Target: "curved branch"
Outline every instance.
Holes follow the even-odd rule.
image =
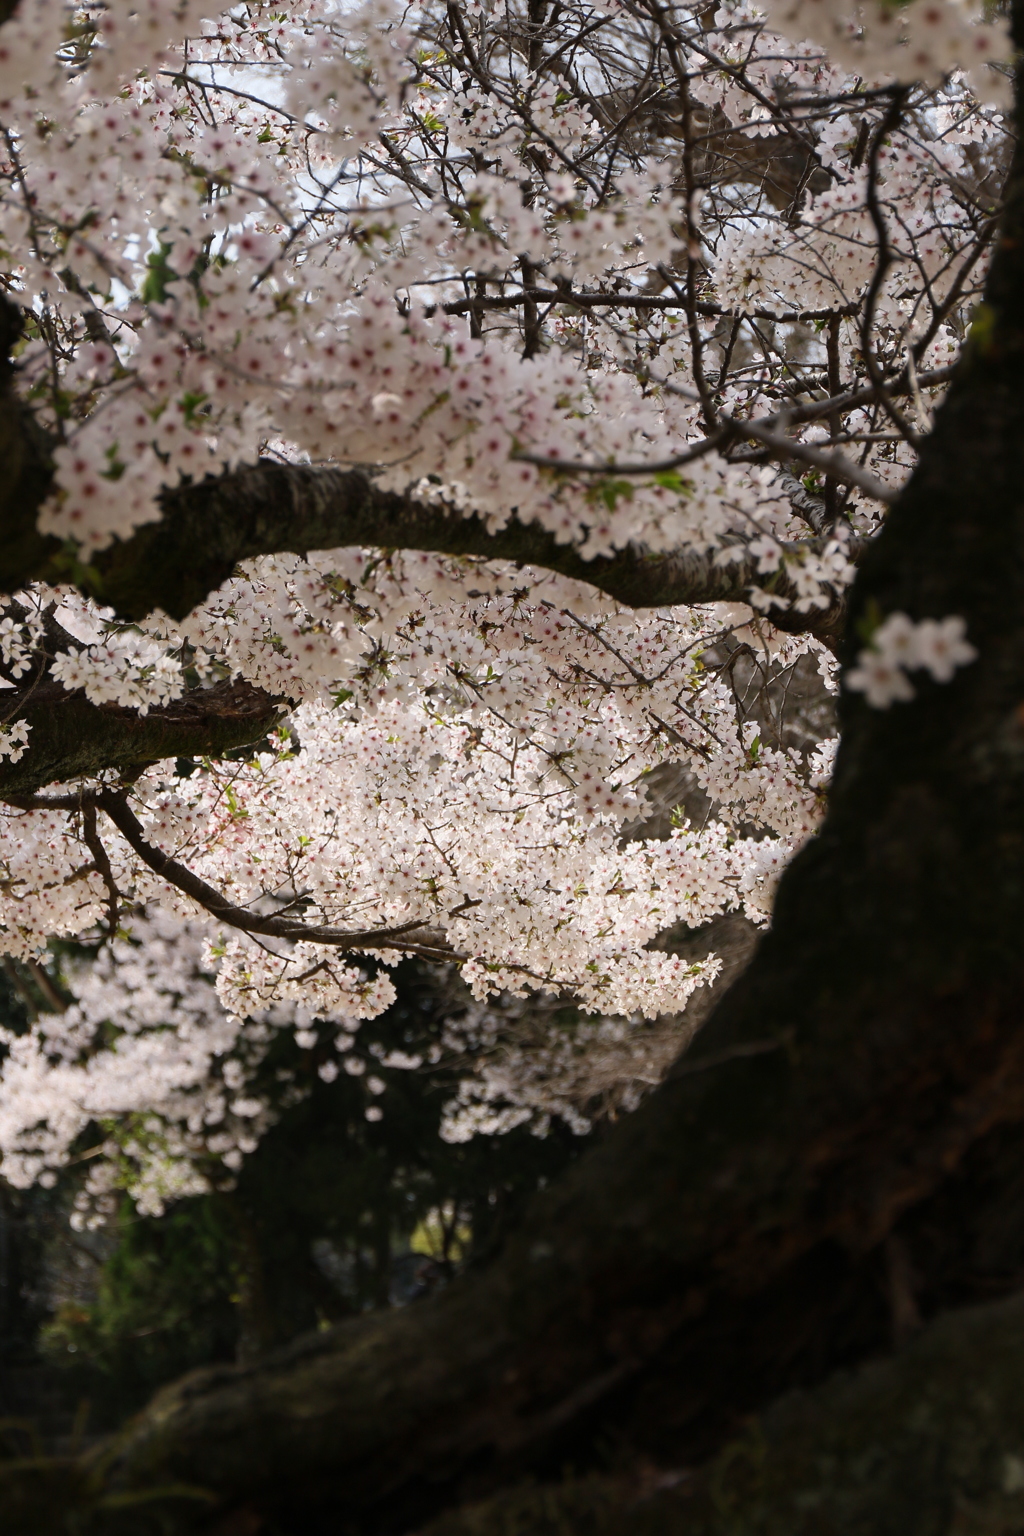
[[[35,518],[52,485],[47,441],[30,412],[0,376],[0,457],[6,469],[0,492],[0,591],[13,592],[33,581],[73,582],[129,619],[140,619],[158,608],[180,619],[232,575],[239,561],[269,554],[360,546],[415,550],[507,560],[548,569],[592,585],[628,607],[640,609],[746,599],[751,585],[760,585],[756,557],[746,553],[724,566],[710,552],[695,550],[655,554],[637,546],[590,560],[537,523],[523,524],[513,516],[502,529],[494,529],[478,514],[465,515],[378,487],[365,472],[264,462],[162,492],[162,517],[95,555],[87,567],[56,538],[39,533]],[[812,633],[831,645],[842,626],[842,600],[827,609],[802,613],[791,602],[798,592],[782,572],[772,591],[780,600],[767,616],[783,630]],[[0,352],[14,344],[21,323],[13,304],[0,304]],[[772,452],[794,453],[788,438],[774,447],[766,426],[760,434]],[[812,540],[793,546],[793,551],[821,552]]]
[[[425,920],[415,920],[395,927],[348,932],[327,926],[309,924],[279,915],[263,915],[230,902],[219,891],[178,861],[147,841],[142,826],[122,795],[103,790],[91,798],[91,802],[105,813],[141,860],[160,877],[184,893],[220,921],[243,932],[293,941],[305,941],[333,947],[343,951],[360,948],[393,949],[435,960],[465,960],[469,956],[457,954],[441,935],[430,929]]]
[[[750,587],[760,582],[756,557],[745,552],[728,566],[716,563],[713,553],[694,550],[657,554],[633,547],[589,560],[536,523],[510,522],[495,531],[477,514],[464,515],[377,487],[364,472],[264,463],[163,493],[163,520],[140,528],[130,540],[116,544],[96,558],[92,590],[126,617],[139,618],[158,607],[179,618],[229,578],[239,561],[261,555],[362,545],[501,559],[548,569],[592,585],[627,606],[639,609],[719,601],[745,601]],[[792,611],[783,604],[769,615],[782,628],[832,638],[839,630],[842,608],[838,600],[831,608],[807,614]],[[774,595],[787,601],[798,593],[783,575]],[[793,547],[818,552],[819,544],[809,541]]]

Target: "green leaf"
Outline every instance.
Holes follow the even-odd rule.
[[[656,473],[653,478],[655,484],[665,489],[676,492],[681,495],[688,495],[692,489],[691,483],[683,479],[675,469]]]
[[[858,618],[855,626],[859,637],[868,645],[872,644],[874,634],[883,621],[883,616],[876,598],[870,598],[865,606],[863,613]]]
[[[997,314],[994,307],[983,302],[976,305],[967,338],[967,346],[978,355],[984,356],[991,350],[994,340]]]
[[[596,481],[588,493],[588,499],[592,501],[600,500],[610,511],[614,511],[619,499],[631,500],[634,493],[634,487],[632,481],[609,478]]]
[[[168,265],[167,258],[173,248],[173,244],[161,241],[159,249],[150,253],[146,261],[147,273],[141,285],[140,296],[144,303],[164,303],[168,297],[167,288],[173,282],[180,281],[180,275]]]

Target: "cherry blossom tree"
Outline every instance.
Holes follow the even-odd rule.
[[[10,232],[9,301],[22,309],[16,378],[53,473],[37,497],[16,493],[29,544],[15,543],[4,629],[5,949],[28,962],[54,937],[114,936],[147,909],[176,915],[187,974],[198,908],[227,1032],[326,1016],[344,1027],[389,1005],[388,963],[406,953],[455,963],[477,999],[547,991],[605,1017],[675,1017],[717,975],[719,956],[689,960],[658,937],[736,911],[762,925],[779,869],[819,821],[834,741],[794,740],[785,700],[802,658],[815,660],[830,690],[844,588],[909,466],[975,298],[993,225],[1003,77],[985,62],[941,84],[965,47],[1005,55],[998,28],[948,17],[913,34],[925,85],[864,88],[865,43],[787,42],[755,13],[603,9],[535,16],[308,9],[115,18],[56,7],[19,11],[8,24],[5,226]],[[88,1120],[133,1108],[167,1116],[158,1092],[124,1103],[125,1042],[90,1057],[88,1041],[108,1020],[98,1000],[9,1043],[3,1140],[8,1178],[51,1177]],[[850,683],[880,707],[913,696],[912,668],[945,678],[975,655],[955,614],[912,624],[898,614],[882,622]],[[151,1196],[196,1187],[194,1151],[235,1162],[259,1115],[233,1140],[217,1107],[195,1105]],[[622,825],[642,817],[648,787],[675,770],[689,775],[708,803],[701,821],[622,845]],[[152,1017],[170,1094],[226,1053],[173,1049],[145,988],[134,1011]],[[506,1073],[499,1117],[526,1113]],[[101,1216],[109,1159],[90,1179]]]
[[[144,1209],[236,1168],[273,1108],[245,1091],[268,1031],[326,1021],[358,1071],[358,1023],[389,1006],[389,966],[406,954],[454,968],[473,996],[478,1044],[490,1010],[571,997],[598,1021],[583,1042],[688,1012],[721,963],[678,939],[734,914],[770,932],[668,1083],[563,1182],[489,1274],[401,1318],[326,1340],[291,1369],[180,1396],[129,1434],[109,1475],[129,1486],[176,1477],[247,1498],[258,1431],[266,1512],[308,1479],[304,1520],[344,1478],[355,1519],[413,1526],[422,1480],[455,1489],[470,1465],[542,1466],[594,1408],[655,1462],[719,1443],[741,1412],[874,1348],[891,1320],[877,1300],[884,1273],[896,1318],[949,1304],[970,1238],[937,1257],[922,1297],[908,1257],[954,1179],[1020,1121],[1018,774],[1021,188],[1010,164],[1007,28],[948,0],[846,12],[834,6],[488,5],[90,8],[24,0],[0,26],[5,302],[2,673],[3,943],[10,964],[55,985],[42,960],[54,940],[84,941],[95,955],[26,1035],[6,1038],[0,1123],[6,1177],[51,1178],[89,1123],[150,1116],[127,1150]],[[501,1079],[486,1068],[452,1116],[461,1134],[537,1106],[538,1053],[524,1047]],[[809,675],[838,700],[844,732],[834,777],[829,708],[793,715]],[[99,1218],[127,1146],[112,1134],[81,1215]],[[679,804],[667,830],[648,820],[663,785]]]

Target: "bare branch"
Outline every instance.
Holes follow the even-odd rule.
[[[598,464],[559,461],[528,453],[518,453],[513,456],[519,460],[563,473],[606,475],[648,475],[666,472],[693,462],[714,450],[724,450],[730,441],[752,438],[769,449],[772,457],[785,461],[796,460],[822,470],[839,483],[856,486],[874,499],[890,505],[897,493],[835,449],[823,449],[804,444],[772,429],[768,423],[723,416],[719,413],[719,430],[679,454],[645,462],[609,462]]]
[[[107,926],[109,938],[113,938],[118,930],[122,897],[118,889],[107,852],[99,835],[97,824],[96,801],[90,800],[83,804],[82,819],[82,833],[85,843],[93,857],[94,864],[104,883],[108,895],[107,912]]]
[[[853,463],[836,449],[821,449],[798,442],[757,421],[746,421],[735,424],[750,437],[768,447],[774,457],[799,461],[819,469],[842,484],[854,485],[873,498],[886,504],[894,502],[898,492],[886,486],[868,471]]]

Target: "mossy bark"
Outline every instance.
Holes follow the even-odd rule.
[[[837,1376],[815,1391],[793,1393],[755,1420],[704,1466],[635,1470],[629,1474],[570,1477],[543,1485],[528,1482],[440,1517],[421,1536],[954,1536],[1014,1536],[1024,1529],[1024,1300],[1019,1298],[944,1316],[901,1354]]]

